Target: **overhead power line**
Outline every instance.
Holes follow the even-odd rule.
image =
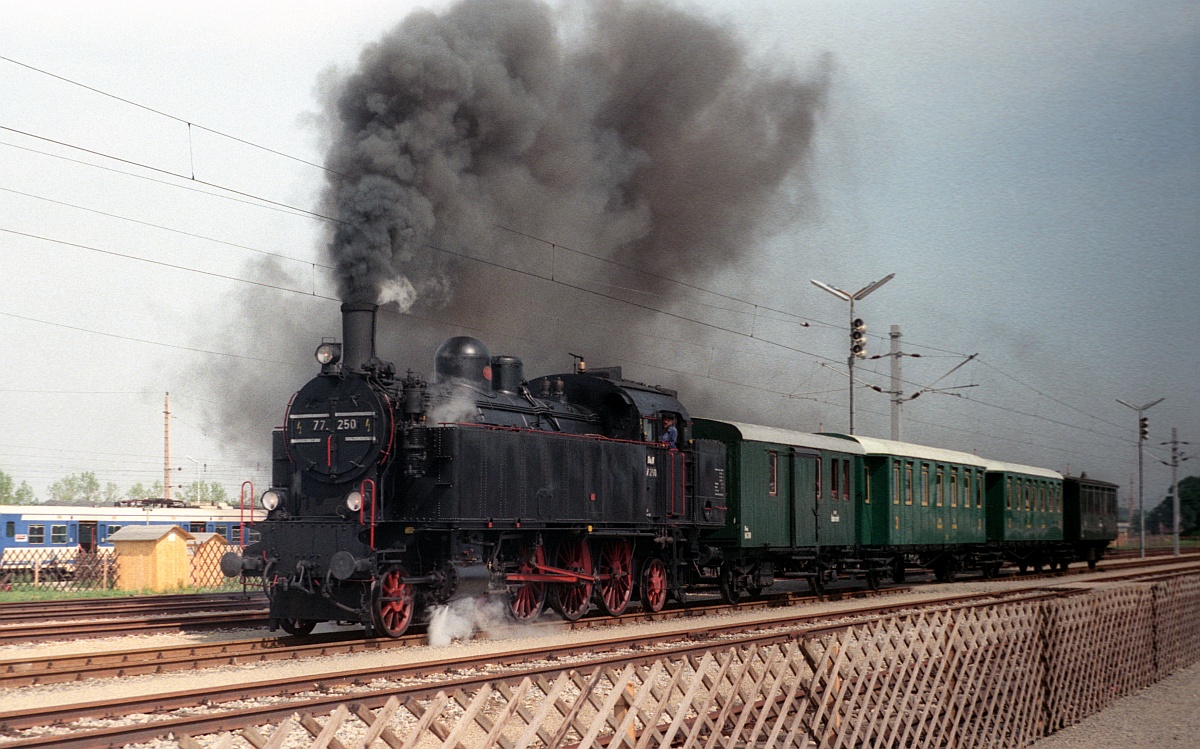
[[[124,335],[53,322],[23,315],[0,311],[0,316],[8,317],[64,329],[112,338],[159,346],[173,349],[243,360],[277,364],[294,367],[297,363],[236,354],[185,346]]]
[[[330,270],[336,270],[335,266],[263,250],[245,245],[178,229],[117,214],[29,193],[0,186],[0,190],[25,197],[128,222],[231,247],[267,256]]]
[[[343,175],[325,166],[221,131],[198,124],[183,118],[111,93],[95,87],[5,56],[0,55],[0,59],[13,64],[69,84],[175,121],[243,144],[291,160],[328,172]]]
[[[338,219],[288,204],[255,195],[226,186],[169,170],[95,150],[10,127],[0,125],[1,130],[49,143],[143,169],[193,182],[268,204],[336,223],[342,223]]]

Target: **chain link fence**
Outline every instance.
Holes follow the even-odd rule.
[[[16,549],[5,549],[0,565],[0,592],[43,592],[86,593],[121,589],[120,570],[120,556],[112,549],[89,550],[56,548]],[[217,591],[240,591],[242,586],[238,578],[226,578],[220,568],[220,558],[234,547],[222,543],[188,544],[189,573],[186,584],[179,589],[184,592]]]

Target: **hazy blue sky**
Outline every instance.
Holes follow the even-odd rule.
[[[568,367],[567,351],[596,351],[637,379],[677,388],[710,415],[814,431],[846,430],[845,304],[811,286],[811,278],[853,290],[894,271],[896,278],[858,306],[874,337],[899,323],[905,340],[905,391],[928,386],[970,354],[979,355],[922,396],[905,406],[905,439],[1107,479],[1128,488],[1135,474],[1135,415],[1114,401],[1167,400],[1150,411],[1147,504],[1164,495],[1170,472],[1157,462],[1174,426],[1183,440],[1200,441],[1200,304],[1200,2],[1046,0],[966,2],[708,0],[687,6],[735,29],[761,64],[810,72],[829,65],[830,87],[808,184],[781,232],[755,242],[752,258],[698,285],[740,300],[736,316],[708,307],[702,318],[738,331],[717,338],[675,316],[634,331],[601,324],[539,338],[525,325],[388,318],[389,334],[428,341],[428,359],[397,365],[428,371],[436,340],[464,331],[485,338],[493,352],[523,355],[531,365]],[[320,223],[306,214],[320,193],[324,147],[316,125],[319,80],[333,67],[352,67],[359,52],[416,7],[442,8],[445,3],[70,3],[6,2],[0,43],[0,298],[0,334],[7,356],[0,374],[0,398],[8,428],[0,443],[0,468],[40,493],[62,475],[88,469],[123,486],[162,477],[162,393],[172,392],[174,461],[187,481],[202,472],[234,490],[243,479],[263,480],[270,431],[293,392],[312,372],[311,349],[340,328],[332,284],[322,267]],[[226,415],[243,383],[229,368],[252,372],[256,388],[269,388],[272,410],[231,423]],[[859,433],[888,437],[888,397],[859,388],[855,422]],[[517,285],[538,311],[581,302],[552,284],[532,285],[495,275],[497,289]],[[878,359],[860,368],[862,382],[887,386],[888,363]],[[621,319],[620,304],[593,300],[597,320]],[[811,323],[759,311],[753,305],[786,311]],[[118,101],[48,73],[158,111]],[[886,339],[871,338],[871,353],[886,351]]]

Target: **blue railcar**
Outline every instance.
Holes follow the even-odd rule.
[[[153,503],[136,506],[90,507],[54,505],[13,505],[0,507],[0,562],[6,569],[26,566],[33,561],[44,562],[54,559],[73,560],[77,554],[113,548],[108,538],[122,527],[133,525],[176,525],[192,533],[216,533],[234,545],[243,545],[243,526],[247,543],[252,542],[254,534],[252,523],[256,518],[249,509],[244,512],[238,508],[165,506]]]

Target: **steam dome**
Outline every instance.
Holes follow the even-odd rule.
[[[447,340],[438,349],[435,356],[435,368],[438,381],[443,381],[453,378],[463,379],[479,383],[488,383],[491,379],[490,355],[485,345],[477,339],[467,336],[459,336]]]

